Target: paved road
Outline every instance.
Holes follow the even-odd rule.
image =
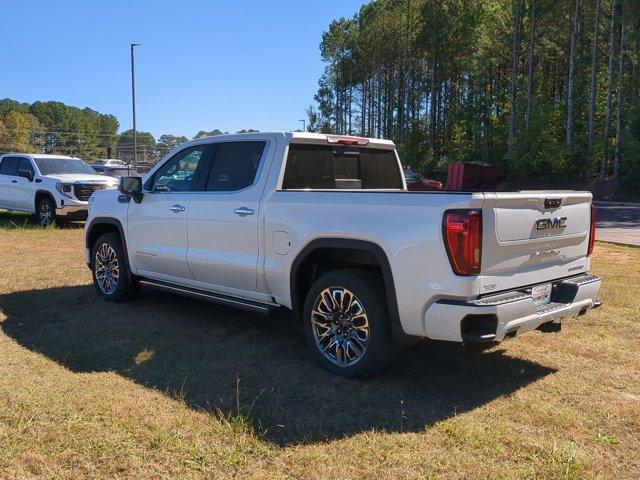
[[[597,239],[607,241],[631,244],[640,246],[640,204],[611,204],[597,203]]]

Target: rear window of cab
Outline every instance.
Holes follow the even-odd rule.
[[[403,189],[402,180],[397,160],[393,150],[369,148],[353,146],[291,144],[289,148],[282,189],[328,189],[332,190],[355,189]]]

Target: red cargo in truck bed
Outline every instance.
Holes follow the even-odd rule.
[[[501,177],[500,171],[491,165],[478,163],[466,162],[449,163],[446,190],[470,190],[483,189],[488,190],[495,189]]]

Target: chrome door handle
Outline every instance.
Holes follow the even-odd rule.
[[[254,214],[254,210],[246,207],[242,207],[235,209],[235,213],[241,216],[252,215]]]
[[[168,208],[173,212],[176,213],[183,212],[185,209],[185,207],[181,205],[177,204],[175,204]]]

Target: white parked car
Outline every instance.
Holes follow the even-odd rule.
[[[601,281],[588,273],[596,231],[590,193],[570,191],[474,192],[437,191],[408,192],[393,142],[383,140],[302,133],[233,134],[194,140],[174,150],[143,177],[122,177],[119,189],[94,193],[86,226],[86,260],[91,269],[98,294],[106,300],[121,301],[142,285],[260,312],[286,306],[300,318],[312,354],[328,371],[347,376],[371,375],[389,365],[394,345],[409,336],[468,343],[492,343],[533,330],[557,331],[563,318],[579,316],[602,303],[597,297]]]
[[[0,209],[34,214],[37,221],[43,225],[49,225],[57,219],[86,219],[89,197],[97,190],[117,187],[117,179],[98,175],[90,166],[80,159],[73,157],[55,155],[11,153],[0,156]]]
[[[125,167],[129,164],[121,160],[117,159],[100,159],[95,162],[96,165],[108,166],[113,167]]]

